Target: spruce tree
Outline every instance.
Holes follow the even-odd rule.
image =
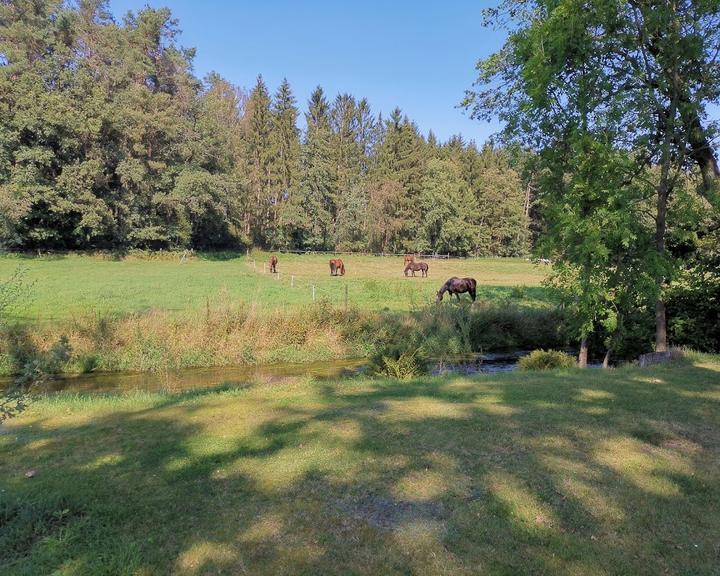
[[[271,153],[273,158],[270,197],[272,221],[268,234],[270,244],[275,246],[288,244],[287,227],[285,220],[286,208],[297,188],[299,177],[300,148],[299,131],[297,124],[298,112],[295,99],[288,81],[284,79],[275,95],[272,107],[272,118]]]
[[[270,98],[267,88],[261,75],[258,75],[255,86],[248,97],[243,124],[243,138],[248,172],[247,176],[251,203],[246,225],[251,239],[255,245],[263,246],[267,245],[267,237],[271,222],[271,190],[274,158],[272,152],[271,143],[273,124],[270,107]]]
[[[311,95],[306,116],[307,129],[302,150],[301,175],[298,193],[291,205],[289,213],[289,223],[291,227],[294,244],[309,249],[329,249],[333,247],[332,243],[336,211],[337,189],[337,174],[332,145],[332,133],[330,127],[328,103],[321,87],[317,87]]]

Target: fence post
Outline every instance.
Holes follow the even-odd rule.
[[[314,284],[312,287],[312,301],[315,302],[316,296],[316,289]]]

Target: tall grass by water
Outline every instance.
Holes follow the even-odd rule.
[[[321,301],[301,309],[262,310],[255,306],[241,305],[213,307],[177,314],[157,310],[146,313],[78,316],[72,319],[32,326],[17,324],[5,328],[0,341],[0,371],[5,374],[17,373],[33,354],[47,354],[63,340],[68,357],[59,368],[60,372],[83,373],[98,371],[161,371],[185,368],[281,362],[297,362],[355,357],[377,358],[381,366],[411,354],[420,362],[430,357],[440,358],[464,353],[563,345],[562,317],[556,309],[526,307],[510,301],[435,305],[409,312],[374,312],[351,307],[346,309]]]

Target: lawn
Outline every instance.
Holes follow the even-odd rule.
[[[424,378],[409,382],[359,379],[340,381],[300,380],[235,388],[228,386],[192,393],[90,397],[55,396],[40,400],[0,432],[0,571],[4,576],[48,574],[253,574],[395,574],[712,575],[720,564],[720,357],[698,356],[688,362],[656,368],[506,374],[489,377]]]
[[[279,276],[262,272],[270,254],[255,252],[249,257],[242,255],[197,255],[181,263],[179,254],[163,257],[114,259],[108,256],[64,255],[38,257],[0,256],[0,280],[8,278],[19,266],[25,268],[27,281],[32,284],[27,301],[14,312],[19,317],[34,320],[59,320],[89,313],[101,314],[139,312],[150,310],[183,311],[201,309],[208,305],[222,305],[241,302],[252,303],[267,309],[305,306],[312,302],[314,285],[316,298],[344,306],[346,286],[349,305],[364,309],[405,311],[432,301],[435,293],[447,278],[454,275],[475,277],[480,285],[479,298],[492,299],[505,294],[535,305],[547,296],[540,285],[548,270],[523,259],[458,259],[430,261],[429,278],[404,278],[402,257],[343,256],[347,269],[345,277],[330,277],[327,255],[280,255]]]

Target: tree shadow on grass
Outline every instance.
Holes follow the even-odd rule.
[[[248,390],[202,391],[135,405],[128,399],[87,419],[81,409],[43,412],[0,440],[2,499],[21,503],[3,519],[2,529],[11,535],[0,559],[8,574],[43,573],[64,570],[70,573],[285,574],[619,574],[711,574],[716,567],[720,475],[715,464],[720,453],[720,373],[708,369],[671,367],[644,371],[532,374],[522,377],[420,379],[412,382],[370,381],[297,383]],[[35,532],[28,530],[25,515],[38,520]],[[24,479],[27,468],[37,469],[36,478]],[[63,522],[48,521],[59,513]]]

